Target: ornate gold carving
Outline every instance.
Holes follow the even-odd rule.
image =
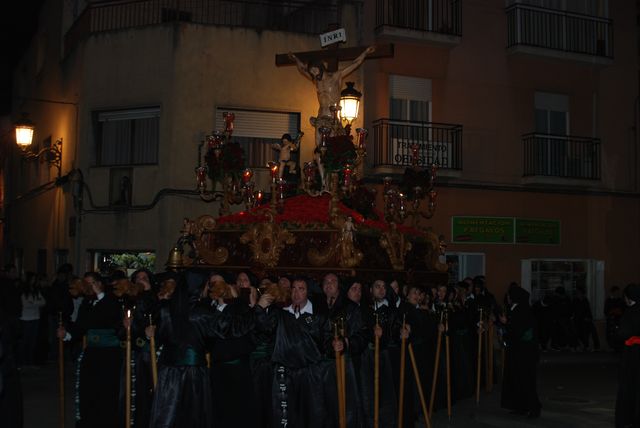
[[[440,272],[446,272],[448,268],[447,264],[441,262],[439,256],[445,254],[446,246],[444,238],[437,235],[431,230],[425,230],[425,234],[429,248],[425,256],[425,262],[429,270],[434,270]]]
[[[324,266],[335,256],[336,245],[333,240],[324,250],[318,250],[317,248],[313,248],[309,249],[307,253],[307,257],[309,261],[312,265],[317,267]]]
[[[356,229],[352,217],[348,216],[343,221],[341,228],[341,234],[337,244],[338,263],[342,267],[354,267],[359,264],[363,257],[363,253],[355,245],[354,237],[356,232]]]
[[[249,245],[253,253],[253,260],[257,263],[269,267],[275,267],[278,263],[281,251],[286,244],[294,244],[296,239],[292,233],[276,224],[274,220],[274,213],[267,211],[268,222],[264,223],[258,223],[251,226],[249,230],[240,237],[241,242]]]
[[[407,253],[412,248],[412,244],[406,240],[405,236],[397,230],[397,225],[391,221],[389,230],[383,233],[379,240],[381,247],[385,249],[389,257],[392,266],[394,270],[404,270],[405,257]]]
[[[216,223],[215,219],[209,215],[202,215],[194,221],[185,218],[181,237],[178,242],[183,245],[188,244],[191,249],[190,253],[183,256],[185,265],[201,264],[210,265],[219,265],[223,264],[228,260],[229,252],[227,248],[223,247],[216,247],[214,242]]]

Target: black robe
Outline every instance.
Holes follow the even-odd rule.
[[[250,367],[253,386],[253,396],[248,404],[249,408],[248,412],[251,416],[250,426],[260,428],[273,428],[273,399],[272,390],[274,379],[274,374],[272,358],[275,344],[277,316],[272,316],[277,309],[275,305],[266,309],[256,305],[256,325],[251,334],[254,348],[250,356]]]
[[[120,338],[123,328],[122,324],[123,318],[122,308],[115,298],[107,294],[98,301],[91,299],[85,299],[80,307],[76,322],[69,330],[73,340],[81,340],[83,336],[87,335],[87,346],[78,359],[79,367],[79,377],[76,381],[78,388],[77,392],[76,413],[77,427],[103,428],[111,428],[119,426],[122,422],[119,417],[119,402],[120,378],[123,355]]]
[[[240,426],[249,428],[254,426],[254,414],[247,409],[247,402],[253,399],[253,385],[250,368],[250,356],[255,347],[249,331],[244,336],[221,339],[217,338],[212,340],[209,348],[211,359],[210,372],[214,428],[231,428]],[[246,316],[252,309],[240,299],[236,299],[233,303],[228,304],[222,312],[226,315],[232,317]],[[209,306],[214,311],[219,311],[215,307]]]
[[[12,321],[6,314],[6,313],[0,305],[0,419],[2,422],[2,427],[11,428],[23,428],[23,399],[20,378],[20,374],[16,361],[15,349],[17,345],[18,339],[17,323]]]
[[[213,338],[239,337],[247,333],[253,326],[253,313],[249,312],[240,317],[234,318],[219,311],[212,311],[207,307],[194,301],[194,297],[199,293],[193,293],[184,299],[189,299],[187,314],[182,304],[177,305],[180,309],[176,310],[169,302],[161,302],[159,328],[157,333],[158,341],[163,347],[159,364],[158,383],[152,403],[150,428],[211,428],[213,421],[211,402],[211,391],[205,355],[207,340]]]
[[[132,310],[131,340],[132,356],[130,363],[132,370],[132,386],[131,391],[132,395],[131,410],[132,425],[139,428],[147,428],[149,425],[152,399],[153,395],[153,383],[151,365],[150,340],[146,337],[145,328],[157,319],[157,300],[153,291],[149,290],[140,294],[136,300],[128,299],[124,301],[125,307]],[[125,369],[124,364],[121,370],[120,403],[120,419],[124,422],[124,410],[126,387],[124,382],[125,376]]]
[[[411,344],[414,353],[420,381],[426,401],[429,402],[432,381],[433,367],[435,359],[435,346],[437,335],[437,320],[429,311],[417,308],[407,302],[403,302],[398,309],[398,321],[401,326],[403,316],[410,327],[410,334],[407,344],[405,367],[404,390],[403,423],[404,427],[413,427],[416,421],[422,416],[422,412],[416,379],[409,355],[408,344]],[[401,362],[401,342],[399,341],[397,347],[393,348],[391,355],[395,381],[399,388],[400,375],[399,371]],[[447,382],[444,373],[444,335],[439,369],[443,374],[439,374],[437,392],[447,390],[441,386]],[[441,400],[436,399],[435,405],[436,409]],[[437,397],[443,395],[438,393]]]
[[[640,344],[633,345],[625,345],[621,352],[618,389],[616,401],[616,410],[615,414],[616,428],[629,427],[636,428],[640,427]],[[636,302],[633,306],[627,307],[622,316],[618,335],[618,339],[624,343],[627,340],[632,337],[640,337],[640,302]]]
[[[539,350],[535,328],[535,321],[532,310],[527,301],[522,300],[509,312],[504,339],[506,344],[504,375],[502,386],[501,407],[523,413],[539,413],[541,406],[537,392],[537,368],[539,357]]]
[[[474,340],[478,336],[473,334],[475,324],[471,307],[459,306],[455,305],[449,313],[449,325],[451,372],[452,395],[457,400],[471,397],[473,395],[476,377],[475,371],[476,369],[473,358]],[[475,348],[477,354],[477,341]]]
[[[374,418],[374,384],[375,362],[375,340],[373,332],[377,320],[383,331],[380,341],[379,360],[379,422],[382,427],[395,427],[397,416],[397,391],[399,385],[395,385],[389,347],[398,347],[401,323],[398,319],[396,306],[380,305],[365,312],[365,318],[369,332],[371,332],[367,346],[361,357],[360,374],[360,384],[361,398],[364,415],[364,426],[368,427],[373,426]]]
[[[327,414],[322,391],[322,359],[328,321],[326,315],[318,312],[314,304],[314,314],[303,313],[297,318],[286,310],[273,307],[267,317],[263,317],[263,323],[268,318],[270,323],[275,329],[275,341],[272,359],[274,366],[274,374],[272,394],[273,400],[273,427],[291,427],[322,428],[326,427]]]
[[[324,390],[324,400],[329,419],[327,427],[339,427],[339,419],[335,357],[335,352],[332,346],[332,342],[335,336],[335,323],[344,327],[345,348],[344,355],[345,369],[346,425],[351,428],[361,427],[363,418],[363,411],[359,395],[359,386],[352,355],[360,356],[368,341],[368,331],[362,315],[361,309],[358,305],[346,298],[341,294],[331,308],[321,305],[321,311],[327,311],[329,321],[326,327],[324,348],[325,352],[325,358],[323,362],[322,386]]]

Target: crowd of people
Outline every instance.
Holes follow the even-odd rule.
[[[75,364],[76,427],[121,427],[128,416],[135,427],[340,427],[371,427],[376,419],[380,427],[412,427],[432,411],[450,412],[456,401],[473,398],[481,383],[486,386],[502,381],[502,407],[529,419],[541,416],[536,384],[539,350],[547,346],[570,346],[592,332],[580,323],[592,318],[579,293],[573,301],[566,330],[552,323],[547,337],[541,311],[562,314],[567,310],[558,303],[563,293],[557,289],[552,302],[529,306],[529,292],[512,282],[501,305],[487,289],[484,277],[467,278],[454,286],[399,283],[390,277],[367,282],[330,273],[318,278],[285,276],[258,278],[249,271],[233,272],[194,270],[153,273],[142,268],[128,277],[119,270],[107,278],[93,271],[76,278],[70,265],[63,265],[51,287],[40,276],[29,275],[21,282],[9,266],[4,272],[0,310],[0,360],[3,374],[0,386],[0,415],[14,428],[22,425],[19,367],[35,363],[48,353],[55,356],[56,342],[61,339]],[[622,333],[637,332],[626,320],[634,310],[626,309],[616,330],[623,343]],[[132,354],[128,362],[122,345],[128,336]],[[126,367],[131,368],[130,387],[125,389]],[[566,322],[563,317],[548,322]]]

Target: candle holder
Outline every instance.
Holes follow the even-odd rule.
[[[231,138],[232,132],[233,134],[234,125],[233,123],[235,119],[235,114],[232,112],[223,112],[223,117],[225,124],[225,133],[227,137],[227,138]]]
[[[267,167],[269,168],[271,181],[272,183],[276,183],[279,178],[279,167],[278,163],[271,161],[267,163]]]

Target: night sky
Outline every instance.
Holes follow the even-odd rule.
[[[11,84],[13,71],[18,61],[21,57],[24,51],[28,46],[37,26],[38,16],[38,12],[44,0],[22,0],[18,2],[12,2],[5,4],[5,13],[1,14],[0,23],[0,46],[2,46],[2,53],[0,63],[0,115],[4,115],[10,113],[11,109]],[[12,10],[11,14],[8,10]]]

